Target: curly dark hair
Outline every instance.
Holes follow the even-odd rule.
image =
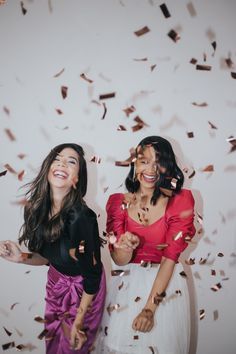
[[[178,193],[181,189],[183,185],[184,181],[184,177],[183,173],[179,167],[176,162],[176,158],[171,145],[169,141],[159,136],[149,136],[140,141],[136,149],[136,159],[138,156],[138,151],[146,149],[144,148],[151,145],[154,149],[156,154],[156,158],[159,165],[165,169],[165,174],[160,171],[160,175],[155,185],[155,188],[151,200],[151,204],[155,205],[157,200],[161,194],[165,194],[160,190],[164,189],[168,189],[173,191],[170,184],[173,177],[177,180],[176,184],[176,188],[174,190],[174,193]],[[140,186],[140,182],[133,178],[134,174],[134,163],[132,161],[130,170],[125,182],[126,187],[129,192],[133,193],[137,192]]]
[[[84,151],[81,146],[73,143],[64,143],[53,148],[44,160],[41,166],[39,173],[33,181],[23,186],[29,189],[25,194],[27,202],[24,208],[24,223],[20,230],[19,243],[24,243],[30,251],[39,251],[42,245],[43,240],[54,241],[60,237],[61,231],[63,229],[65,217],[71,208],[76,205],[85,205],[83,198],[85,196],[87,189],[87,169],[86,162],[84,158]],[[52,206],[50,191],[50,186],[48,180],[48,175],[50,167],[52,163],[60,152],[66,148],[70,148],[77,152],[79,156],[79,168],[78,181],[75,188],[71,188],[68,194],[64,198],[60,212],[50,219],[49,216]]]

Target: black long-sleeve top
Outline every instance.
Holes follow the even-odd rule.
[[[54,242],[44,241],[39,253],[48,260],[50,264],[63,274],[71,276],[82,275],[84,279],[83,283],[85,292],[89,294],[95,294],[98,290],[100,283],[102,268],[100,249],[100,244],[98,227],[96,215],[91,209],[86,206],[78,206],[73,208],[72,208],[65,219],[64,228],[60,237]],[[72,258],[69,252],[71,249],[75,249],[74,252],[76,259]]]

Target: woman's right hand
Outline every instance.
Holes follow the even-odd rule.
[[[140,242],[139,237],[127,231],[125,233],[121,235],[119,239],[114,245],[114,247],[125,250],[126,251],[132,251],[137,248]]]
[[[22,261],[22,252],[17,243],[9,240],[7,241],[0,241],[0,257],[4,258],[6,260],[13,262],[18,263]]]

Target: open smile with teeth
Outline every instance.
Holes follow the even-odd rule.
[[[69,176],[68,175],[66,172],[58,170],[56,170],[53,172],[53,176],[54,176],[61,179],[65,179]]]
[[[152,175],[142,174],[142,176],[145,182],[150,183],[155,183],[157,179],[157,176],[156,175]]]

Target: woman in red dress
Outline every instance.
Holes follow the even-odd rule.
[[[132,353],[139,354],[151,353],[168,354],[187,354],[189,349],[190,329],[190,320],[189,297],[186,280],[180,273],[184,270],[178,260],[181,253],[186,247],[195,233],[193,221],[194,217],[194,201],[191,191],[182,188],[184,176],[177,164],[171,144],[164,138],[156,136],[150,136],[141,141],[136,150],[136,155],[132,161],[130,171],[126,180],[127,194],[118,193],[111,195],[107,203],[107,231],[116,241],[110,248],[111,255],[113,262],[113,267],[102,325],[102,329],[97,348],[97,353],[128,354]]]

